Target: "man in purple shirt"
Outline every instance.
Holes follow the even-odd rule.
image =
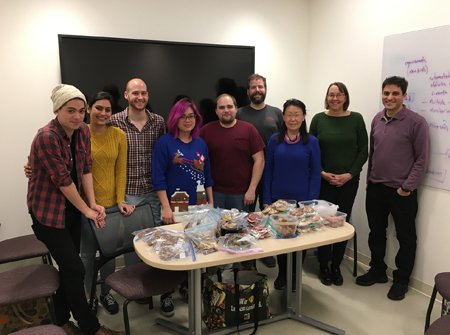
[[[356,278],[357,285],[368,286],[389,281],[386,275],[387,266],[384,261],[386,245],[386,230],[388,226],[388,215],[392,214],[400,247],[395,258],[397,269],[393,271],[393,283],[387,295],[390,300],[402,300],[408,290],[408,284],[414,266],[416,249],[416,235],[415,220],[418,208],[417,197],[417,188],[428,166],[430,145],[428,124],[422,116],[406,108],[403,104],[406,94],[408,83],[403,77],[389,77],[382,84],[382,101],[385,109],[376,115],[371,123],[370,144],[367,178],[366,211],[370,230],[368,243],[371,251],[371,259],[369,272]]]

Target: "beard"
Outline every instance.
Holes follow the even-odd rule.
[[[230,116],[229,120],[227,117],[227,119],[223,118],[224,117],[219,118],[219,121],[223,124],[232,124],[234,122],[235,118],[236,117]]]
[[[257,105],[263,103],[265,100],[266,95],[265,93],[261,93],[261,97],[257,99],[258,98],[255,98],[256,93],[255,93],[251,95],[250,94],[250,99],[252,103],[257,104]]]

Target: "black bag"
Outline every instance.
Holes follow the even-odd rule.
[[[269,293],[267,276],[259,273],[254,269],[232,269],[220,271],[216,274],[206,274],[204,278],[204,286],[203,297],[205,312],[204,321],[210,330],[241,325],[242,324],[255,322],[255,332],[259,321],[273,317],[269,310]],[[236,286],[240,289],[236,292]],[[240,307],[236,311],[236,306]]]

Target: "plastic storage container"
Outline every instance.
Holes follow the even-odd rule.
[[[288,214],[271,214],[270,217],[270,222],[276,231],[280,238],[291,238],[297,236],[296,229],[297,231],[298,220],[297,218]]]
[[[333,215],[323,216],[324,224],[327,225],[332,228],[337,228],[343,226],[344,223],[346,222],[347,214],[339,211],[337,211],[335,215]]]

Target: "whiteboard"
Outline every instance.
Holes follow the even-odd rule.
[[[429,126],[431,149],[429,166],[421,183],[430,186],[450,190],[450,62],[450,26],[441,27],[384,37],[382,80],[390,76],[400,76],[405,77],[409,84],[407,91],[407,96],[404,102],[406,107],[420,114],[427,120]]]

